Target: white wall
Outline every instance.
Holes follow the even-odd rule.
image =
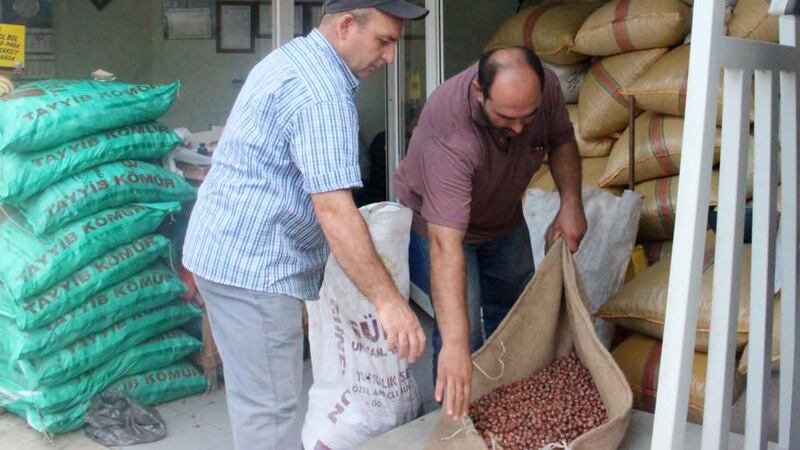
[[[118,75],[121,81],[163,83],[179,80],[183,83],[179,100],[162,120],[170,126],[186,126],[194,130],[204,130],[211,124],[224,124],[240,87],[232,81],[245,79],[251,68],[271,50],[271,41],[257,38],[255,54],[218,54],[214,39],[198,40],[164,40],[162,33],[162,0],[115,0],[99,12],[86,0],[58,0],[53,2],[57,77],[81,79],[97,68],[103,68]],[[517,4],[515,0],[444,0],[444,30],[445,76],[449,77],[462,70],[477,58],[486,42],[503,21],[513,14]],[[385,129],[385,72],[381,71],[363,81],[357,97],[363,140],[367,145],[376,134]],[[419,64],[412,62],[409,67],[423,69]]]
[[[195,131],[206,130],[211,125],[224,125],[242,84],[234,84],[234,80],[244,80],[250,71],[271,49],[271,39],[256,39],[255,52],[246,54],[228,53],[216,53],[216,39],[188,40],[164,39],[162,29],[162,0],[148,0],[151,4],[149,22],[153,25],[154,31],[151,35],[152,62],[151,83],[166,83],[178,80],[182,82],[180,96],[171,109],[161,120],[171,127],[185,126]]]
[[[56,76],[62,78],[86,78],[94,70],[100,68],[119,74],[122,80],[132,82],[146,82],[150,81],[152,63],[151,38],[153,26],[150,16],[151,4],[150,0],[120,0],[113,2],[99,13],[89,0],[57,0],[52,2],[54,27],[54,45],[56,61]]]

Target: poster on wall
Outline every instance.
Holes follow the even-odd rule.
[[[225,1],[217,3],[217,52],[222,53],[253,53],[255,48],[255,15],[256,11],[255,4],[246,2],[234,2]]]
[[[8,24],[0,23],[0,69],[14,69],[18,70],[23,68],[25,64],[25,27],[20,25]]]
[[[211,8],[185,8],[183,9],[172,9],[164,12],[166,25],[164,37],[168,39],[208,39],[212,38]]]
[[[35,28],[52,28],[53,23],[52,16],[52,0],[0,0],[0,16],[4,23],[22,25]]]
[[[164,0],[162,4],[163,28],[163,39],[213,39],[215,32],[215,15],[214,2],[210,0]]]

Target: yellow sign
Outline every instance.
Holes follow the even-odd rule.
[[[25,62],[25,26],[19,25],[4,24],[0,23],[0,68],[23,69]]]

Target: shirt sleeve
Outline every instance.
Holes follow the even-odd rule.
[[[564,97],[557,76],[549,70],[546,78],[545,97],[547,112],[548,145],[550,149],[555,149],[566,142],[575,141],[575,133],[567,111]]]
[[[291,158],[303,176],[303,188],[308,194],[361,187],[362,183],[358,158],[358,119],[355,106],[346,102],[326,101],[307,106],[298,111],[293,118],[289,133]]]
[[[472,181],[476,166],[474,161],[470,161],[465,155],[471,153],[458,144],[446,144],[434,138],[427,141],[428,148],[421,152],[422,158],[421,164],[423,187],[423,201],[421,211],[421,215],[425,222],[465,231],[469,227],[472,195]]]

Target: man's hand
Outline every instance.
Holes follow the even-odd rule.
[[[553,242],[560,237],[564,238],[568,248],[573,253],[577,251],[582,240],[587,230],[587,221],[584,212],[582,202],[578,201],[563,201],[563,199],[556,217],[550,229],[551,236],[548,237],[548,242]]]
[[[376,303],[376,309],[379,320],[387,336],[389,352],[396,350],[400,359],[407,359],[408,363],[412,363],[418,359],[424,350],[426,338],[416,315],[405,300],[401,296],[388,301]]]
[[[454,419],[458,419],[468,414],[469,399],[471,384],[472,362],[468,344],[464,346],[449,346],[445,344],[439,353],[435,392],[435,400],[441,404],[444,398],[444,411]]]

